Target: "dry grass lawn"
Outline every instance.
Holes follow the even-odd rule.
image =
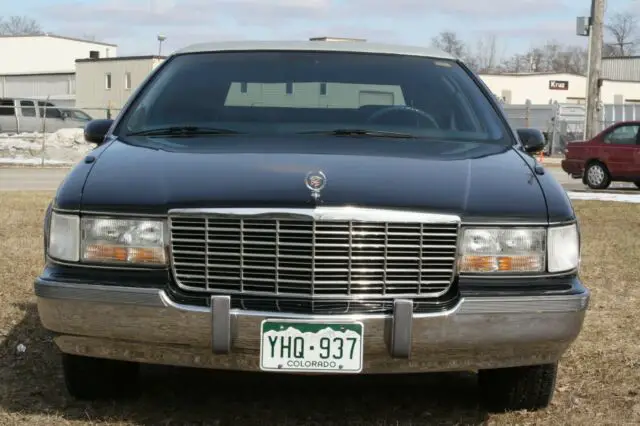
[[[609,203],[586,201],[576,202],[584,237],[582,277],[594,294],[583,332],[562,362],[555,398],[551,407],[542,412],[487,415],[478,405],[473,375],[434,375],[425,380],[414,377],[374,378],[355,377],[340,381],[271,377],[156,367],[148,368],[143,375],[145,394],[136,401],[122,402],[81,403],[68,398],[64,387],[57,352],[48,333],[41,328],[34,304],[32,281],[42,268],[42,216],[52,193],[34,193],[0,192],[0,366],[0,425],[175,424],[354,424],[398,425],[402,424],[583,425],[640,425],[640,274],[637,266],[640,255],[640,209],[637,204]],[[15,350],[20,343],[26,347],[24,354]]]

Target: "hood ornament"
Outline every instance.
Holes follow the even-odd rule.
[[[326,186],[327,180],[326,175],[321,171],[312,171],[307,174],[305,178],[305,184],[307,188],[311,191],[311,196],[317,203],[320,199],[322,189]]]

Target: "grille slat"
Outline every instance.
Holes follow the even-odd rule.
[[[453,279],[458,237],[458,223],[430,223],[366,222],[355,220],[325,220],[277,218],[262,219],[248,218],[231,214],[226,217],[202,215],[170,215],[171,257],[175,281],[180,288],[191,291],[275,298],[278,307],[285,300],[323,299],[344,303],[355,300],[390,299],[398,297],[409,297],[422,299],[437,298],[449,290]]]

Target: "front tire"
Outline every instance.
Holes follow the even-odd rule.
[[[478,380],[481,396],[487,409],[496,412],[527,410],[534,411],[546,408],[550,403],[554,395],[557,373],[557,363],[549,364],[487,370],[480,370],[478,374]]]
[[[69,394],[73,397],[82,400],[91,400],[105,398],[116,398],[134,395],[138,389],[139,363],[66,354],[62,354],[62,363],[65,382]]]
[[[605,165],[599,162],[593,162],[588,165],[585,170],[584,176],[585,184],[592,189],[604,189],[608,188],[611,182],[611,177]]]

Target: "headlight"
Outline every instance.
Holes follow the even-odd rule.
[[[79,233],[80,227],[80,220],[78,216],[74,215],[60,214],[52,211],[49,232],[49,243],[47,249],[49,256],[61,260],[73,262],[78,262],[80,255]]]
[[[81,261],[93,262],[129,264],[157,264],[161,265],[166,263],[164,239],[164,222],[155,220],[138,220],[111,218],[83,218],[81,222]]]
[[[578,229],[576,223],[568,226],[554,227],[549,228],[548,233],[548,272],[555,273],[572,270],[578,268],[580,261],[580,245]]]
[[[579,267],[580,257],[580,245],[578,229],[576,224],[566,226],[543,228],[464,228],[459,257],[459,273],[502,273],[517,272],[532,273],[543,272],[556,273],[574,270]]]
[[[460,249],[459,268],[459,273],[492,273],[541,272],[545,271],[545,248],[546,232],[545,228],[466,228],[463,232],[463,236]]]

